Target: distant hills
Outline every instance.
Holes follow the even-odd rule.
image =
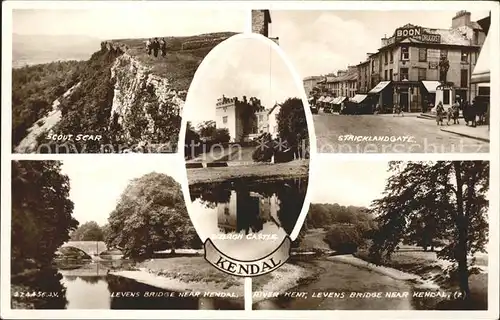
[[[13,34],[12,61],[14,68],[30,65],[46,63],[55,61],[76,60],[88,60],[92,54],[100,49],[101,39],[81,35],[25,35]]]

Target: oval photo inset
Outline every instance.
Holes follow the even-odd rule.
[[[270,272],[286,262],[290,254],[291,242],[297,236],[309,207],[306,195],[309,181],[310,137],[312,118],[301,82],[277,44],[261,35],[251,34],[241,34],[232,37],[215,47],[205,58],[196,73],[188,93],[183,115],[184,149],[188,186],[184,189],[188,211],[193,224],[205,246],[205,257],[215,267],[225,272],[239,276],[255,276]]]

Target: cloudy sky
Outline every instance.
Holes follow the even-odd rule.
[[[355,65],[366,59],[366,54],[375,52],[380,46],[381,39],[384,35],[391,36],[397,28],[409,23],[432,28],[451,28],[451,18],[456,15],[456,10],[451,11],[314,11],[271,11],[270,37],[279,37],[280,46],[287,54],[294,64],[301,77],[324,74],[346,68],[349,65]],[[471,19],[475,21],[489,15],[488,11],[471,11]]]
[[[13,33],[33,35],[81,35],[104,39],[131,38],[142,38],[158,36],[187,36],[205,33],[226,31],[243,32],[247,24],[248,13],[244,10],[195,8],[184,9],[180,8],[159,9],[146,5],[142,6],[121,4],[120,6],[86,9],[17,9],[13,11]]]
[[[81,224],[90,221],[95,221],[100,225],[107,223],[107,218],[116,206],[117,201],[131,180],[152,172],[164,173],[170,176],[178,182],[182,181],[185,170],[182,162],[180,165],[175,162],[172,156],[159,155],[135,156],[111,156],[107,155],[91,161],[89,166],[89,158],[84,155],[63,160],[62,173],[68,175],[70,182],[70,198],[74,203],[74,210],[73,215]]]
[[[240,38],[228,40],[209,53],[195,75],[189,91],[184,110],[186,119],[194,124],[208,120],[215,120],[215,103],[223,94],[227,97],[237,97],[242,98],[243,94],[249,98],[254,96],[260,99],[262,104],[267,108],[271,108],[276,102],[280,103],[291,97],[302,97],[303,91],[300,79],[298,85],[294,80],[291,72],[282,58],[269,42],[254,38]]]

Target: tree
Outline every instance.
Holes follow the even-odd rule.
[[[164,174],[156,173],[151,173],[132,181],[123,192],[117,206],[108,219],[109,225],[107,242],[108,248],[117,247],[121,249],[126,257],[139,258],[148,258],[156,251],[186,247],[191,245],[197,235],[189,219],[180,185],[172,178]]]
[[[468,298],[470,293],[468,281],[469,273],[475,272],[474,268],[469,268],[467,257],[478,252],[484,252],[488,236],[487,210],[489,203],[486,197],[489,186],[489,161],[440,161],[438,162],[409,162],[405,164],[400,162],[391,162],[389,169],[393,174],[388,180],[383,197],[373,202],[372,211],[376,215],[380,226],[373,236],[373,244],[370,249],[370,254],[375,262],[380,262],[383,258],[388,258],[397,249],[400,242],[409,232],[412,221],[428,221],[432,217],[435,221],[437,234],[449,241],[444,248],[437,253],[438,258],[444,259],[454,262],[455,270],[458,276],[460,288]]]
[[[83,224],[71,234],[71,240],[76,241],[104,241],[104,236],[102,228],[94,221],[90,221]]]
[[[190,159],[196,156],[201,142],[199,134],[195,131],[190,121],[188,121],[186,126],[184,153],[186,158]]]
[[[300,159],[306,150],[301,150],[301,148],[304,144],[308,146],[308,130],[304,107],[300,98],[289,98],[281,104],[281,108],[277,116],[279,136],[283,141],[287,141],[290,146],[294,148],[296,154]]]
[[[216,143],[228,143],[230,140],[230,134],[227,128],[219,128],[214,131],[212,137],[212,141]]]
[[[214,121],[207,121],[203,122],[199,130],[199,133],[201,137],[211,138],[215,136],[216,129],[216,125]]]
[[[61,173],[61,162],[43,160],[45,161],[12,161],[12,249],[11,254],[13,270],[22,269],[28,260],[32,260],[40,267],[49,266],[58,248],[64,243],[70,239],[69,233],[78,227],[78,221],[73,218],[73,203],[69,198],[69,178]]]

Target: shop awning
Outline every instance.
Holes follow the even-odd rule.
[[[422,83],[426,90],[430,93],[436,93],[436,89],[440,84],[440,82],[438,81],[422,81]]]
[[[343,96],[339,97],[334,101],[334,104],[340,104],[347,98],[345,97],[341,97]]]
[[[375,87],[368,92],[374,94],[381,92],[388,84],[389,86],[390,81],[380,81]]]
[[[326,97],[323,102],[326,103],[331,103],[332,102],[332,98],[330,97]]]
[[[471,83],[490,83],[490,66],[491,60],[490,62],[491,45],[490,47],[491,39],[491,35],[487,36],[483,45],[477,62],[471,77]]]
[[[478,83],[477,86],[480,87],[488,87],[489,88],[490,87],[490,83]]]
[[[352,99],[351,97],[350,101],[358,104],[362,102],[366,99],[367,95],[365,94],[356,94]]]
[[[323,102],[325,98],[326,97],[322,96],[316,101],[319,102]]]

